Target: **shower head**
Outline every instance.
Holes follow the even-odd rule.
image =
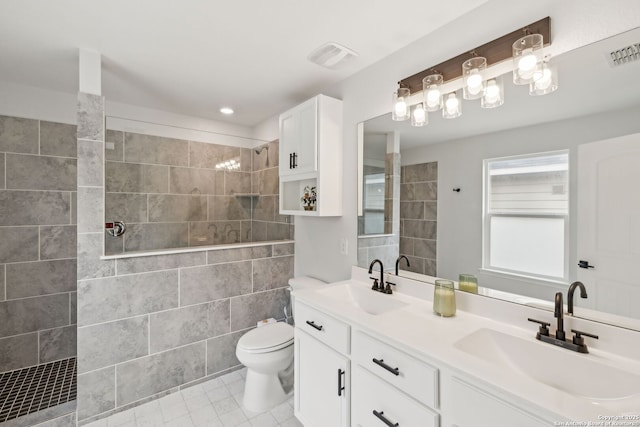
[[[268,152],[269,146],[268,148],[268,144],[265,144],[261,146],[255,148],[255,153],[259,155],[260,154],[266,149]]]

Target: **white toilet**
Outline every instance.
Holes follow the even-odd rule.
[[[247,367],[247,373],[243,401],[244,408],[254,412],[264,412],[285,401],[292,391],[292,368],[294,353],[294,327],[281,321],[253,329],[242,336],[238,342],[236,349],[236,355],[239,361]],[[318,286],[326,283],[309,277],[297,277],[288,280],[292,291]],[[291,296],[293,307],[293,292]],[[287,382],[286,376],[290,377]]]

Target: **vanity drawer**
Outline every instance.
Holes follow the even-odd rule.
[[[295,327],[303,330],[312,336],[331,347],[340,353],[345,354],[349,354],[350,329],[349,325],[305,304],[296,302],[295,311]]]
[[[408,394],[420,402],[434,409],[438,409],[438,370],[431,366],[401,351],[365,334],[359,332],[354,335],[353,349],[353,358],[354,362],[364,367],[374,374]]]
[[[383,427],[396,424],[402,427],[439,427],[439,415],[419,403],[361,367],[357,366],[353,372],[352,381],[352,425],[356,427]],[[388,425],[384,420],[390,423]]]

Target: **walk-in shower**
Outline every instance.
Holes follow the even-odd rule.
[[[268,241],[291,240],[294,234],[291,217],[279,214],[278,140],[254,145],[259,141],[185,129],[108,117],[105,147],[105,220],[110,225],[119,221],[126,224],[126,232],[121,236],[105,235],[105,254],[112,255],[133,252],[200,246],[225,245]]]

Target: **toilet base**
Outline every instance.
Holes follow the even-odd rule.
[[[248,369],[246,379],[243,401],[243,406],[248,410],[254,412],[264,412],[273,408],[286,400],[292,393],[285,393],[277,374],[264,374]]]

